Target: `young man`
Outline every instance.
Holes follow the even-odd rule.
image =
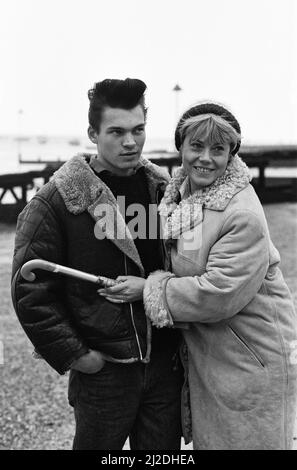
[[[149,211],[149,204],[158,204],[167,181],[166,173],[141,156],[145,138],[145,125],[146,111],[144,99],[145,84],[138,79],[115,80],[108,79],[96,84],[89,92],[89,138],[97,145],[97,155],[81,155],[72,158],[57,171],[52,180],[39,191],[19,216],[16,236],[12,278],[12,295],[16,312],[25,331],[39,354],[61,375],[70,369],[69,388],[69,402],[74,407],[76,430],[73,449],[121,449],[129,435],[131,449],[179,449],[181,432],[180,411],[180,396],[183,374],[177,355],[180,338],[177,330],[155,330],[146,319],[142,299],[143,282],[135,282],[134,276],[148,277],[149,273],[162,267],[162,253],[161,244],[152,228],[156,226],[156,211]],[[20,276],[20,268],[26,262],[36,257],[93,274],[121,280],[120,284],[111,290],[97,289],[93,284],[40,271],[34,283],[27,282]],[[140,237],[133,237],[129,229],[133,224],[133,207],[144,207]]]

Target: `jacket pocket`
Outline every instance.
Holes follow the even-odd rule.
[[[209,393],[215,396],[216,400],[230,410],[239,412],[250,411],[256,408],[265,398],[269,380],[268,370],[260,356],[249,345],[243,337],[236,332],[233,328],[225,324],[221,324],[216,326],[212,336],[212,340],[208,354],[206,379],[208,383]]]
[[[243,337],[237,333],[234,328],[229,325],[228,324],[228,328],[229,328],[231,332],[239,342],[241,344],[245,347],[251,356],[260,366],[265,367],[264,361],[263,360],[259,355],[259,354],[254,352]]]

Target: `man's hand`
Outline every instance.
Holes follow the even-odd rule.
[[[90,351],[82,356],[71,365],[71,369],[72,369],[88,374],[93,374],[100,371],[103,367],[105,363],[105,360],[100,352],[95,350],[90,350]]]
[[[120,282],[112,287],[100,289],[97,292],[108,300],[115,303],[133,302],[143,299],[143,290],[145,282],[145,279],[135,276],[118,276],[116,280]]]

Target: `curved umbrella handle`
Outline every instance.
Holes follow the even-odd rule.
[[[74,269],[50,262],[38,259],[34,259],[25,263],[22,267],[20,272],[23,278],[28,281],[32,282],[36,279],[36,275],[32,271],[36,269],[40,269],[69,276],[101,285],[105,287],[110,287],[118,283],[117,281],[107,278],[103,276],[97,276]]]

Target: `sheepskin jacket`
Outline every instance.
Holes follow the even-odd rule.
[[[130,304],[114,304],[98,295],[96,285],[87,282],[42,271],[37,272],[37,280],[33,283],[24,280],[20,274],[20,267],[29,260],[39,258],[93,274],[114,278],[121,274],[144,276],[144,270],[133,239],[111,191],[89,166],[90,155],[79,155],[72,158],[57,171],[51,181],[40,190],[24,209],[18,219],[12,275],[12,297],[15,309],[22,326],[38,353],[61,375],[68,370],[71,364],[91,348],[101,351],[110,361],[121,362],[148,361],[150,356],[151,326],[144,313],[143,305],[141,301]],[[162,190],[168,180],[167,172],[141,157],[137,168],[143,165],[152,204],[157,202],[157,193],[163,194]],[[113,216],[114,225],[107,224],[98,208],[107,205]]]
[[[171,270],[167,272],[155,272],[148,277],[144,291],[146,311],[152,322],[160,327],[182,324],[184,336],[188,350],[188,367],[189,395],[194,448],[210,450],[229,449],[288,449],[292,447],[297,395],[297,318],[291,295],[279,268],[280,257],[271,240],[263,209],[249,181],[248,170],[237,155],[230,163],[224,175],[208,188],[192,195],[186,194],[187,178],[181,169],[170,183],[160,206],[160,213],[165,215],[164,232],[173,237],[169,242]],[[180,190],[182,199],[180,204],[176,198]],[[189,408],[182,413],[189,418]],[[185,393],[182,402],[187,403]]]

